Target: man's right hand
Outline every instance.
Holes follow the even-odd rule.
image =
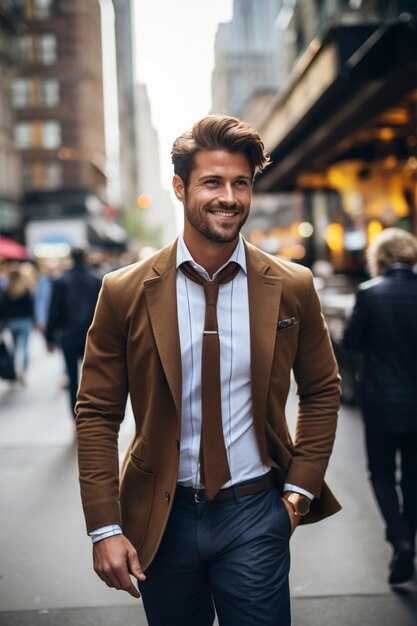
[[[121,534],[101,540],[93,544],[93,556],[94,570],[103,581],[110,587],[120,590],[126,591],[135,598],[140,598],[140,593],[131,581],[130,574],[140,581],[145,581],[146,577],[143,572],[139,562],[137,552],[134,547],[124,535]]]

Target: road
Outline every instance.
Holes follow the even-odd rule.
[[[46,354],[41,336],[34,334],[31,340],[31,360],[27,386],[23,388],[0,381],[0,485],[1,501],[0,536],[0,626],[46,625],[93,626],[141,626],[146,624],[142,607],[125,593],[108,589],[92,572],[90,539],[86,536],[78,489],[73,425],[66,391],[60,388],[63,369],[61,354]],[[292,539],[292,564],[290,580],[293,603],[293,626],[371,626],[410,626],[417,623],[417,581],[413,581],[395,593],[386,584],[390,548],[383,542],[383,527],[367,481],[360,416],[356,410],[342,407],[336,441],[326,480],[343,505],[342,512],[320,523],[297,529]],[[127,446],[134,427],[129,410],[120,434],[121,453]],[[293,392],[286,407],[289,420],[293,425],[296,400]]]

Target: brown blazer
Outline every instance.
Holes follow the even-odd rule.
[[[81,493],[88,532],[109,524],[121,524],[125,534],[137,549],[142,566],[146,570],[155,555],[166,525],[174,497],[178,472],[181,408],[181,365],[176,296],[176,241],[148,259],[105,276],[87,343],[77,405],[77,432]],[[301,266],[274,258],[245,242],[248,274],[253,417],[262,462],[273,469],[277,487],[281,488],[285,480],[305,488],[316,496],[310,514],[302,521],[313,522],[336,512],[340,507],[323,480],[334,441],[339,400],[339,380],[337,368],[310,271]],[[119,483],[117,436],[129,393],[137,429],[124,462]],[[299,405],[297,432],[294,444],[289,436],[285,416],[285,408],[292,369],[298,385]],[[294,317],[297,322],[287,326],[278,322]]]

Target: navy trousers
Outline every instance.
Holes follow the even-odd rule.
[[[415,548],[415,539],[417,528],[417,432],[376,431],[366,428],[366,446],[368,458],[368,466],[371,482],[378,505],[386,523],[386,540],[394,545],[407,540]],[[401,465],[397,466],[397,456]],[[400,472],[400,478],[398,481],[398,468]]]
[[[147,580],[139,585],[149,626],[211,626],[217,613],[220,626],[289,626],[291,622],[288,578],[290,566],[289,542],[291,534],[290,518],[277,490],[272,488],[253,495],[206,503],[193,503],[176,497],[166,531],[155,559],[146,572]]]
[[[75,407],[77,399],[77,395],[79,380],[79,375],[80,365],[84,355],[85,345],[85,341],[75,341],[71,343],[68,341],[62,343],[62,347],[66,368],[70,383],[69,387],[71,407],[75,418]]]

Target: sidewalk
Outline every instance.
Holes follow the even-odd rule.
[[[415,593],[404,590],[396,593],[380,595],[337,596],[293,599],[292,606],[292,616],[293,626],[416,626],[417,598]],[[82,608],[0,613],[0,626],[148,626],[142,607],[109,607],[84,609]]]

